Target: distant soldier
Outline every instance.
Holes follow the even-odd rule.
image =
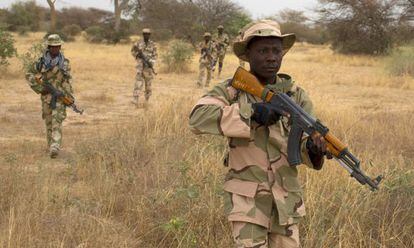
[[[70,72],[70,67],[69,60],[65,58],[61,50],[61,46],[63,42],[58,34],[50,34],[47,39],[47,48],[44,53],[26,74],[26,78],[32,90],[41,95],[42,109],[42,118],[45,120],[47,136],[47,141],[51,158],[56,158],[61,148],[62,138],[62,123],[66,116],[66,106],[59,99],[64,96],[74,100],[72,87],[71,83],[72,79]],[[51,86],[47,86],[49,83]]]
[[[220,76],[222,70],[224,58],[226,54],[227,48],[229,45],[229,39],[228,35],[224,32],[224,27],[220,24],[217,28],[218,32],[216,36],[214,37],[214,41],[216,45],[217,52],[217,56],[215,59],[213,68],[213,72],[214,72],[216,63],[218,62],[219,66],[218,71],[218,76]]]
[[[145,83],[145,99],[147,103],[152,93],[151,85],[155,74],[154,67],[157,57],[157,53],[156,44],[150,38],[151,33],[150,29],[146,28],[142,32],[143,36],[143,40],[136,42],[132,47],[131,52],[132,56],[136,59],[137,63],[136,67],[137,71],[134,88],[133,95],[133,103],[138,106],[139,101],[139,97]]]
[[[202,87],[205,75],[206,71],[207,73],[207,78],[205,83],[205,87],[208,87],[211,80],[212,69],[214,58],[216,52],[216,48],[214,43],[211,39],[211,34],[207,32],[204,35],[204,41],[199,44],[199,46],[201,54],[199,61],[199,77],[197,83],[197,87]]]

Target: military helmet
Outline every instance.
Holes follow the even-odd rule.
[[[207,32],[205,32],[203,36],[206,37],[211,37],[211,33]]]
[[[281,32],[280,25],[276,21],[270,20],[261,20],[253,22],[248,24],[241,30],[240,35],[238,40],[233,43],[233,49],[236,56],[242,60],[247,61],[247,57],[245,55],[248,43],[255,37],[277,37],[281,39],[282,43],[283,55],[285,55],[295,42],[296,38],[295,34],[292,33],[288,34],[282,34]]]
[[[148,28],[144,28],[142,31],[143,34],[151,34],[151,30]]]
[[[224,26],[222,25],[220,25],[216,28],[219,29],[224,29]]]
[[[60,46],[64,43],[60,36],[57,34],[50,34],[47,38],[46,45],[49,46]]]

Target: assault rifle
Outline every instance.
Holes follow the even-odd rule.
[[[301,158],[300,145],[303,133],[311,135],[315,132],[319,132],[325,139],[327,143],[327,150],[339,163],[343,167],[350,173],[350,175],[363,185],[367,184],[373,192],[377,190],[379,184],[382,179],[382,175],[372,179],[363,172],[360,167],[360,161],[348,150],[347,146],[331,133],[327,127],[318,120],[308,114],[285,93],[276,93],[271,91],[263,86],[256,77],[241,67],[239,67],[236,72],[231,82],[233,87],[253,95],[262,99],[263,101],[268,102],[278,109],[289,114],[291,124],[291,128],[288,139],[288,161],[291,166],[295,166],[302,163]]]
[[[79,110],[75,104],[75,101],[73,97],[66,96],[64,93],[54,87],[51,83],[46,81],[42,79],[41,75],[38,75],[35,77],[37,82],[42,85],[45,91],[51,94],[52,98],[51,97],[50,108],[52,109],[56,109],[56,103],[58,100],[62,102],[65,106],[72,108],[73,111],[80,114],[83,114],[84,110]]]
[[[137,56],[136,57],[141,59],[143,61],[144,65],[145,66],[151,69],[154,74],[157,75],[157,74],[154,69],[153,67],[153,63],[143,54],[142,50],[138,50]]]
[[[202,58],[206,58],[211,59],[211,65],[210,65],[211,67],[213,72],[214,72],[217,61],[214,57],[214,56],[211,55],[211,50],[209,54],[207,48],[202,48],[201,50],[201,54]]]

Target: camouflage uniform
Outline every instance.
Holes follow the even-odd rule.
[[[217,51],[215,61],[219,63],[219,67],[218,74],[220,75],[222,70],[223,62],[226,54],[227,48],[229,44],[229,38],[227,34],[225,33],[219,34],[219,33],[215,36],[214,41],[216,43],[216,47]],[[214,67],[213,70],[214,72]]]
[[[51,109],[50,104],[52,98],[50,93],[45,91],[44,87],[41,84],[42,81],[50,82],[55,88],[67,96],[72,97],[73,92],[72,87],[70,69],[71,71],[69,60],[65,58],[61,53],[58,57],[62,61],[50,67],[46,61],[49,51],[45,51],[44,55],[40,58],[38,60],[26,74],[26,78],[30,87],[38,94],[41,94],[42,110],[42,118],[45,120],[48,146],[52,156],[57,155],[57,152],[60,150],[62,141],[62,123],[66,116],[66,106],[58,100],[56,103],[56,109]],[[55,35],[49,35],[48,42],[50,41],[51,37],[60,40],[59,36]]]
[[[199,44],[199,47],[201,54],[199,61],[199,75],[198,79],[197,84],[198,87],[202,87],[206,72],[207,74],[207,79],[206,77],[205,87],[208,87],[211,80],[213,62],[216,51],[215,45],[213,41],[211,40],[206,43],[205,41],[204,41]],[[207,32],[204,36],[209,35]]]
[[[197,134],[213,134],[228,137],[229,151],[225,163],[229,168],[224,185],[225,196],[224,206],[228,219],[231,223],[235,243],[238,248],[250,247],[267,248],[299,247],[299,238],[298,223],[305,214],[305,210],[301,187],[297,177],[299,172],[296,167],[289,166],[287,159],[287,141],[290,129],[290,124],[284,116],[275,124],[268,126],[261,125],[250,119],[253,113],[252,104],[263,101],[247,93],[237,90],[230,85],[230,79],[216,86],[196,103],[190,115],[190,129]],[[290,76],[285,74],[278,74],[274,84],[264,85],[270,91],[288,93],[294,101],[300,105],[305,111],[312,115],[313,111],[312,103],[303,89],[295,85]],[[303,137],[301,148],[302,162],[313,169],[320,169],[323,162],[313,165],[306,146],[307,137]]]
[[[136,68],[137,70],[133,94],[135,102],[138,103],[138,99],[142,91],[143,87],[145,83],[145,99],[148,100],[152,93],[151,85],[154,77],[154,72],[152,69],[145,65],[142,59],[137,56],[141,50],[145,57],[149,59],[150,63],[154,66],[157,58],[157,50],[155,42],[149,40],[147,44],[143,39],[134,44],[131,50],[132,56],[136,59],[137,63]]]

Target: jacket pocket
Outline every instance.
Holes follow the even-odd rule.
[[[255,182],[244,181],[236,179],[232,179],[224,183],[224,188],[223,186],[224,191],[252,198],[254,198],[256,194],[257,190],[259,184]]]

